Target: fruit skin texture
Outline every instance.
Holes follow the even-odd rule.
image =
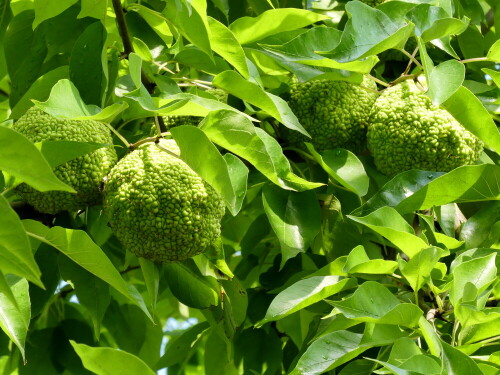
[[[360,1],[370,6],[375,7],[385,2],[387,0],[362,0]]]
[[[83,209],[89,205],[100,203],[102,197],[100,189],[103,179],[117,161],[117,155],[113,146],[106,146],[81,156],[54,168],[55,175],[62,181],[73,187],[78,192],[75,194],[58,191],[40,192],[25,184],[21,184],[15,189],[22,198],[40,212],[54,214],[65,210],[72,211]],[[31,142],[52,141],[68,141],[89,142],[112,145],[113,143],[110,131],[105,124],[91,120],[78,120],[60,119],[48,114],[36,107],[32,107],[13,125],[13,129],[27,137]]]
[[[377,93],[366,90],[358,85],[343,81],[317,80],[301,83],[292,84],[289,105],[301,124],[311,136],[310,139],[295,131],[284,128],[282,133],[284,138],[293,146],[305,149],[304,142],[311,142],[317,151],[339,148],[345,148],[354,152],[363,151],[366,147],[366,132],[371,108],[377,97]],[[376,84],[365,76],[360,86],[375,90],[377,89]]]
[[[367,136],[368,140],[368,147],[373,156],[377,169],[384,174],[390,176],[408,170],[415,169],[446,172],[463,165],[472,164],[479,158],[483,148],[483,144],[477,137],[467,130],[445,110],[433,104],[431,100],[417,87],[413,81],[405,81],[392,87],[386,89],[374,104]]]
[[[173,140],[161,140],[159,144],[153,143],[144,144],[120,160],[107,177],[104,192],[104,207],[114,233],[124,246],[137,256],[159,262],[180,261],[204,252],[220,235],[220,223],[225,210],[224,202],[211,186],[199,177],[184,161],[164,150],[166,149],[179,155],[179,149]]]

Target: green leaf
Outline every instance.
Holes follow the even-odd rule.
[[[209,17],[208,19],[211,35],[211,43],[213,50],[225,59],[229,63],[234,66],[239,73],[246,79],[250,78],[250,74],[245,55],[243,49],[230,29],[228,29],[225,25],[213,18]]]
[[[448,372],[448,374],[457,374],[478,375],[482,375],[482,372],[474,361],[469,356],[457,349],[451,346],[442,340],[441,342],[443,353],[443,366]]]
[[[343,315],[350,319],[354,319],[365,322],[370,322],[379,324],[398,325],[409,327],[414,327],[418,325],[419,320],[423,313],[418,306],[408,303],[402,303],[385,287],[378,282],[368,281],[359,286],[352,295],[342,301],[331,302]]]
[[[410,258],[411,258],[417,254],[423,249],[430,246],[421,238],[416,236],[413,229],[396,210],[390,207],[382,207],[368,215],[363,217],[347,216],[352,220],[366,226],[386,238],[403,252]]]
[[[467,220],[461,229],[459,239],[466,242],[466,248],[471,249],[469,248],[487,247],[498,239],[497,231],[495,230],[495,226],[500,220],[500,202],[496,201],[484,206]]]
[[[399,261],[399,267],[402,274],[407,280],[414,291],[417,291],[430,280],[431,272],[441,257],[448,255],[448,252],[436,247],[431,247],[418,252],[413,258],[406,262],[400,258]]]
[[[173,36],[170,30],[166,21],[166,17],[159,13],[147,7],[140,4],[128,4],[127,9],[135,11],[141,15],[141,16],[163,41],[167,46],[171,45],[173,40]]]
[[[131,52],[128,57],[129,61],[129,69],[130,77],[132,80],[134,84],[136,89],[141,88],[142,84],[141,79],[142,63],[142,59],[137,53]]]
[[[110,145],[72,141],[46,141],[35,144],[35,145],[40,151],[51,167],[54,168],[69,161],[98,149]]]
[[[174,263],[166,263],[163,265],[164,271],[163,276],[166,280],[169,287],[175,297],[182,303],[190,307],[201,309],[208,308],[219,304],[219,287],[215,279],[210,276],[202,276],[191,259],[187,261]]]
[[[467,129],[483,141],[486,145],[490,147],[498,153],[500,153],[500,134],[492,118],[487,110],[476,96],[466,88],[462,86],[448,99],[443,104],[444,108]]]
[[[496,280],[497,276],[497,268],[495,264],[495,258],[496,254],[489,254],[491,255],[470,260],[462,263],[452,270],[453,278],[453,282],[450,291],[450,301],[455,305],[457,305],[460,299],[464,296],[466,285],[471,284],[475,286],[478,295]]]
[[[160,274],[159,265],[145,258],[138,258],[141,268],[144,280],[147,288],[151,306],[152,311],[155,311],[158,295]]]
[[[426,94],[430,97],[435,105],[439,105],[449,99],[461,86],[465,77],[465,66],[461,63],[455,60],[449,60],[440,64],[433,69],[429,75],[430,79],[429,84],[429,89]]]
[[[184,125],[170,129],[170,131],[181,151],[181,158],[197,173],[205,180],[219,193],[226,203],[226,205],[233,215],[237,214],[242,206],[246,191],[248,172],[248,168],[242,163],[235,162],[234,158],[231,159],[233,168],[231,170],[225,159],[210,141],[205,133],[197,127]],[[195,148],[197,152],[192,152]]]
[[[29,293],[29,286],[26,280],[17,276],[11,275],[5,275],[0,272],[0,326],[5,333],[19,349],[24,360],[25,360],[25,342],[27,335],[31,317],[31,309]]]
[[[149,367],[139,358],[127,352],[113,348],[99,347],[91,347],[84,344],[79,344],[72,340],[69,340],[72,346],[82,361],[85,368],[98,375],[110,375],[118,373],[125,375],[135,375],[139,374],[148,375],[155,375],[155,372]]]
[[[58,257],[59,270],[62,278],[73,286],[77,297],[80,304],[85,307],[91,318],[93,324],[95,340],[99,340],[102,320],[110,302],[110,296],[109,285],[104,282],[100,279],[78,265],[67,257]]]
[[[248,44],[265,38],[265,37],[287,31],[298,29],[328,18],[327,16],[301,9],[287,8],[282,9],[275,9],[269,10],[254,18],[248,17],[243,17],[239,18],[230,25],[231,30],[241,44]]]
[[[205,343],[204,370],[205,375],[217,375],[221,374],[234,375],[238,375],[239,373],[236,368],[234,361],[231,355],[234,350],[232,341],[225,340],[220,333],[213,329],[210,332]]]
[[[462,345],[472,343],[477,343],[483,340],[491,338],[500,335],[500,310],[498,307],[490,308],[485,308],[481,310],[475,310],[466,305],[462,305],[455,309],[457,318],[462,325],[459,335],[459,341]]]
[[[299,122],[297,118],[284,100],[276,96],[265,91],[256,84],[248,81],[234,71],[225,71],[216,76],[213,81],[214,85],[249,103],[257,106],[279,121],[288,128],[295,130],[309,137],[309,135]]]
[[[142,297],[134,287],[126,283],[104,252],[93,242],[85,231],[68,229],[56,226],[51,228],[46,227],[40,223],[32,220],[23,220],[27,235],[53,247],[85,269],[110,285],[135,304],[152,320],[151,316],[143,301]]]
[[[331,296],[345,289],[351,288],[356,285],[356,279],[346,278],[339,276],[315,276],[298,281],[278,294],[273,300],[270,305],[263,320],[256,325],[261,326],[267,322],[279,320],[295,312]]]
[[[415,34],[423,39],[424,42],[428,42],[435,39],[439,39],[447,36],[460,34],[468,27],[468,18],[465,22],[454,18],[449,17],[447,12],[443,8],[429,5],[430,4],[420,4],[411,10],[407,15],[408,19],[415,24]]]
[[[411,170],[400,173],[389,181],[363,205],[351,214],[360,216],[359,215],[371,213],[377,209],[385,206],[396,207],[408,197],[414,194],[438,177],[439,177],[445,174],[441,172],[430,172],[415,170]],[[401,214],[407,212],[402,212],[398,210]],[[412,209],[408,212],[411,212],[415,209]]]
[[[312,191],[295,192],[284,190],[274,185],[265,185],[263,189],[263,193],[262,197],[265,211],[272,228],[279,240],[281,246],[282,256],[281,266],[283,266],[288,259],[292,258],[301,252],[305,252],[319,232],[321,224],[321,213],[316,194]]]
[[[92,105],[86,105],[81,98],[77,89],[73,83],[66,79],[61,79],[52,87],[49,98],[44,102],[34,101],[37,107],[54,116],[71,119],[85,120],[110,121],[129,106],[125,103],[115,103],[101,110],[99,107]]]
[[[0,259],[0,268],[1,272],[14,274],[27,279],[42,288],[44,287],[40,278],[41,272],[34,258],[28,238],[20,220],[18,216],[4,196],[0,194],[0,248],[2,255]]]
[[[0,142],[3,146],[0,149],[0,170],[6,172],[36,189],[42,192],[56,190],[74,193],[74,189],[58,179],[53,172],[51,167],[34,144],[22,135],[11,129],[0,126]]]
[[[275,184],[287,190],[298,191],[313,189],[323,185],[321,184],[307,181],[292,173],[289,161],[284,155],[282,150],[278,142],[268,134],[259,128],[256,128],[247,118],[235,113],[227,111],[217,111],[209,114],[202,123],[200,127],[214,143],[228,150],[251,163],[259,171]]]
[[[97,0],[81,0],[81,9],[79,15],[78,13],[78,18],[90,17],[99,19],[104,20],[106,16],[107,5],[107,1]]]
[[[231,313],[234,320],[235,325],[239,326],[244,323],[246,317],[248,305],[248,296],[246,290],[243,286],[238,279],[233,277],[231,280],[220,280],[221,285],[225,294],[225,299],[228,299],[231,307]],[[227,300],[225,302],[227,305]]]
[[[169,339],[169,340],[165,348],[165,352],[158,362],[155,366],[155,369],[158,370],[166,367],[170,367],[182,361],[187,358],[190,352],[194,347],[202,335],[209,327],[209,322],[201,322],[187,329],[177,336]]]
[[[355,333],[343,330],[327,334],[312,342],[298,361],[296,366],[290,375],[311,375],[322,374],[339,366],[353,359],[365,351],[375,346],[388,345],[403,336],[402,335],[400,329],[394,326],[378,325],[367,325],[364,334]]]
[[[70,78],[78,90],[83,101],[88,104],[93,104],[98,106],[102,106],[107,86],[107,61],[106,54],[104,50],[107,34],[106,30],[100,21],[93,23],[85,29],[75,43],[71,53],[69,68]]]
[[[432,375],[437,375],[441,374],[441,367],[439,362],[437,358],[432,357],[424,355],[415,355],[406,362],[398,366],[393,365],[390,363],[374,359],[370,359],[375,362],[380,364],[387,369],[390,370],[392,374],[401,375],[417,375],[421,374]]]
[[[61,66],[39,77],[31,86],[12,109],[11,118],[13,119],[17,119],[23,115],[27,110],[33,106],[33,100],[43,101],[48,99],[52,88],[59,80],[69,78],[69,66]]]
[[[490,48],[487,54],[487,58],[492,61],[494,61],[498,63],[500,63],[500,40],[497,40]]]
[[[463,166],[445,174],[440,176],[399,203],[395,208],[401,213],[407,213],[417,210],[427,209],[432,207],[454,202],[458,203],[491,200],[500,200],[500,167],[495,165],[487,164],[481,164],[483,165]],[[428,172],[428,178],[431,179],[436,176],[435,172]]]
[[[309,151],[316,160],[328,174],[328,175],[348,189],[361,197],[367,194],[369,186],[369,179],[361,162],[353,153],[347,150],[339,148],[325,151],[321,154],[317,153],[311,144],[306,143],[306,146]]]
[[[35,19],[33,23],[33,30],[41,23],[46,20],[54,17],[60,14],[77,2],[77,0],[34,0],[35,15]]]
[[[368,56],[377,54],[385,50],[392,48],[397,47],[406,41],[413,31],[413,24],[402,25],[394,23],[390,18],[381,11],[373,8],[359,1],[351,1],[346,4],[346,10],[350,17],[345,26],[339,45],[332,51],[324,55],[338,62],[348,62]]]
[[[354,248],[349,254],[342,271],[349,274],[357,274],[361,273],[366,274],[393,274],[398,266],[397,262],[380,259],[376,259],[370,260],[363,246],[359,245]]]
[[[206,10],[206,0],[193,0],[189,1],[183,0],[178,0],[176,1],[168,1],[163,13],[177,28],[182,35],[191,42],[212,58],[212,47],[210,41],[211,37]]]

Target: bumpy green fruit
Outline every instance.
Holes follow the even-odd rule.
[[[445,110],[433,104],[430,98],[425,95],[412,81],[406,81],[385,90],[375,103],[372,111],[368,133],[368,147],[372,154],[377,168],[382,173],[391,176],[406,170],[415,169],[446,172],[460,166],[474,163],[480,156],[483,146],[482,142],[459,123]]]
[[[362,2],[370,6],[375,7],[385,2],[387,0],[359,0]]]
[[[100,187],[104,178],[117,161],[117,155],[112,145],[113,141],[109,130],[105,124],[90,120],[70,120],[53,117],[36,107],[32,107],[13,125],[13,129],[24,135],[33,142],[50,141],[67,141],[90,142],[110,145],[74,159],[54,168],[55,175],[61,180],[75,189],[77,194],[57,191],[40,192],[25,184],[20,185],[15,189],[25,201],[36,208],[40,212],[53,214],[65,210],[72,211],[83,209],[89,205],[100,203],[101,199]]]
[[[355,152],[364,150],[366,146],[366,131],[371,108],[377,97],[377,93],[365,89],[377,90],[376,84],[365,76],[360,86],[343,81],[319,80],[292,84],[289,105],[301,124],[312,137],[310,139],[295,131],[283,127],[283,137],[293,146],[304,148],[304,142],[311,142],[317,151],[321,151],[336,148],[345,148]]]
[[[179,154],[175,141],[161,139],[159,144],[153,143],[144,144],[120,160],[107,177],[104,192],[104,206],[114,233],[126,248],[138,256],[160,262],[184,260],[205,251],[220,235],[220,223],[225,210],[223,201],[217,193],[183,161],[170,153]]]

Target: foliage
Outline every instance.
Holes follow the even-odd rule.
[[[166,374],[282,374],[498,374],[500,370],[500,259],[500,136],[497,126],[500,119],[500,4],[495,0],[389,0],[374,8],[357,0],[169,0],[0,0],[0,287],[0,368],[3,374]],[[139,145],[172,136],[179,146],[181,158],[220,194],[226,206],[220,239],[204,253],[180,262],[154,263],[128,253],[112,233],[101,205],[54,215],[39,213],[21,201],[14,188],[22,182],[38,190],[72,192],[72,188],[60,181],[51,168],[107,145],[94,143],[32,142],[13,129],[12,124],[34,105],[61,119],[102,121],[113,129],[115,148],[120,158]],[[289,147],[282,131],[308,134],[286,102],[292,83],[324,79],[360,84],[367,74],[379,90],[406,80],[418,80],[429,88],[425,93],[486,145],[477,164],[457,167],[449,172],[410,170],[389,178],[378,172],[368,151],[356,153],[340,148],[317,150],[308,142],[304,148]],[[167,133],[162,116],[196,116],[200,125],[175,126]],[[215,87],[228,93],[227,103],[206,92]]]

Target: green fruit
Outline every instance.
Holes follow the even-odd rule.
[[[390,176],[408,170],[415,169],[446,172],[463,165],[472,164],[479,158],[483,148],[482,142],[459,123],[445,110],[433,104],[430,98],[425,95],[412,81],[406,81],[384,90],[383,94],[378,98],[373,107],[367,136],[368,140],[368,147],[374,158],[376,166],[380,172]]]
[[[40,192],[25,184],[20,184],[16,189],[21,198],[41,212],[53,214],[65,210],[72,211],[83,209],[89,205],[101,203],[101,194],[100,187],[104,178],[112,167],[117,161],[117,155],[113,146],[101,148],[82,156],[78,157],[55,168],[54,173],[60,180],[71,186],[76,190],[76,194],[58,191]],[[57,118],[48,114],[36,107],[32,107],[13,125],[13,129],[27,137],[31,142],[52,141],[68,141],[89,142],[112,145],[113,143],[110,131],[105,124],[90,120],[71,120]]]
[[[366,147],[366,133],[369,115],[373,104],[378,96],[376,92],[370,91],[377,89],[376,84],[370,79],[365,76],[360,86],[343,81],[319,80],[292,84],[289,105],[303,127],[311,135],[310,139],[295,131],[284,128],[282,132],[284,138],[293,146],[305,149],[304,142],[311,142],[317,151],[338,148],[344,148],[356,152],[363,151]]]
[[[127,155],[117,163],[108,176],[104,191],[104,206],[114,233],[126,248],[138,256],[159,262],[180,261],[204,252],[220,235],[220,223],[225,210],[224,203],[216,191],[191,169],[186,163],[176,156],[180,152],[174,140],[162,140],[158,143],[147,143]]]

